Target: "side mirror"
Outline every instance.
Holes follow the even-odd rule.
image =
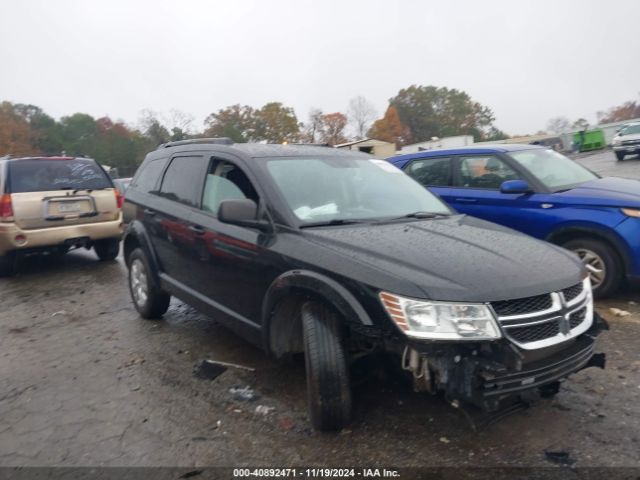
[[[521,180],[507,180],[502,183],[500,187],[500,192],[507,194],[523,194],[531,192],[531,189],[527,181]]]
[[[257,205],[253,200],[247,199],[235,199],[222,201],[219,206],[218,215],[218,220],[221,222],[245,227],[254,228],[264,231],[270,230],[271,226],[269,222],[262,220],[257,220]]]

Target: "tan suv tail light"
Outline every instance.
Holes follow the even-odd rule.
[[[14,215],[12,205],[11,194],[4,194],[0,199],[0,221],[12,221]]]
[[[120,209],[122,208],[124,202],[124,198],[117,189],[114,189],[115,196],[117,205],[117,208]]]

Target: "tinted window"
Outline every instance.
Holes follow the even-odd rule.
[[[168,160],[167,158],[163,158],[150,161],[142,166],[140,171],[136,175],[132,183],[136,187],[141,191],[148,193],[157,189],[160,176]]]
[[[112,184],[105,172],[91,159],[78,158],[69,160],[51,159],[28,159],[9,162],[9,172],[10,190],[15,193],[45,191],[67,189],[94,189],[111,188]]]
[[[225,200],[238,199],[251,199],[258,203],[258,196],[253,186],[244,172],[233,164],[222,160],[212,159],[205,182],[202,200],[202,209],[213,214],[217,214],[221,202]]]
[[[450,183],[450,164],[451,162],[449,158],[431,158],[427,159],[413,160],[405,171],[412,177],[423,185],[428,186],[448,186]]]
[[[505,181],[509,180],[520,179],[519,175],[508,165],[500,159],[491,155],[483,156],[460,157],[459,164],[459,181],[461,186],[471,188],[494,189],[499,189],[501,184]]]
[[[197,206],[197,198],[202,187],[203,179],[202,157],[197,156],[185,157],[175,157],[171,162],[165,173],[160,191],[160,195],[166,198],[193,206]]]

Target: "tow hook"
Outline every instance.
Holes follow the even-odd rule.
[[[405,346],[402,357],[401,364],[403,370],[410,371],[413,376],[413,383],[414,391],[419,392],[426,391],[431,393],[435,393],[430,372],[427,358],[420,355],[415,349]]]

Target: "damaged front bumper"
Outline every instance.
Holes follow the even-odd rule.
[[[595,312],[594,321],[589,330],[575,338],[545,351],[522,351],[507,340],[485,344],[440,346],[415,344],[406,348],[402,367],[413,372],[415,389],[436,392],[443,391],[448,399],[455,404],[472,404],[488,412],[498,410],[508,402],[516,400],[528,400],[538,394],[555,393],[560,382],[573,373],[592,366],[605,368],[605,353],[595,354],[596,339],[602,330],[608,330],[608,324]]]

